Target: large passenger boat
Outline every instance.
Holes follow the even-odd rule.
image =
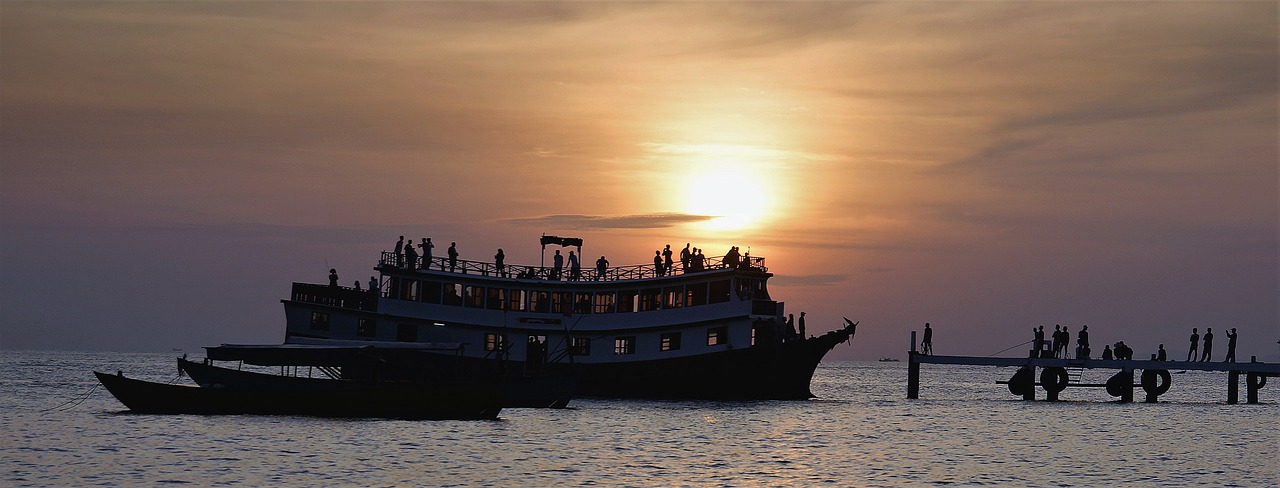
[[[287,326],[283,345],[225,345],[207,348],[210,360],[239,360],[257,364],[338,364],[334,376],[351,376],[340,367],[358,368],[352,357],[376,355],[381,377],[399,375],[411,379],[427,375],[464,378],[475,372],[497,372],[510,378],[560,378],[573,383],[579,396],[732,399],[804,399],[813,397],[809,385],[816,366],[827,352],[853,335],[857,324],[846,319],[842,327],[817,337],[801,337],[784,317],[784,303],[772,298],[767,283],[771,276],[763,258],[730,254],[722,258],[692,257],[690,261],[581,269],[462,260],[446,256],[424,257],[384,251],[376,265],[376,289],[344,288],[332,276],[329,284],[293,283],[291,296],[283,301]],[[576,247],[580,257],[582,239],[542,236],[542,247]]]

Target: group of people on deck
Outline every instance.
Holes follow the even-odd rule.
[[[691,247],[691,243],[687,243],[679,254],[681,266],[679,270],[686,273],[704,271],[712,266],[702,249]],[[670,244],[666,244],[662,250],[656,250],[653,260],[656,276],[662,276],[675,274],[677,270],[674,266],[673,254]],[[725,268],[744,268],[752,266],[749,254],[742,254],[737,246],[732,246],[730,250],[725,254],[721,261]]]

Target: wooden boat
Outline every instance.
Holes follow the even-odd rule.
[[[299,415],[329,417],[371,417],[425,420],[471,420],[496,418],[502,408],[503,390],[492,385],[471,384],[463,385],[441,385],[433,388],[386,382],[378,383],[317,379],[313,381],[290,383],[284,388],[239,388],[190,386],[158,383],[124,377],[120,372],[114,375],[94,371],[95,376],[112,394],[132,412],[158,414],[224,414]]]

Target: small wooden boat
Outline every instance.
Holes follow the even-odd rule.
[[[880,362],[898,362],[900,361],[896,358],[888,357],[883,357],[878,360]]]
[[[370,417],[433,420],[475,420],[496,418],[503,405],[503,390],[492,385],[443,385],[431,387],[387,382],[375,383],[317,379],[304,385],[298,384],[288,388],[266,389],[187,386],[144,381],[95,371],[98,380],[122,403],[132,412],[159,414],[225,414],[300,415],[330,417]]]

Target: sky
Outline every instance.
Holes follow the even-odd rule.
[[[845,316],[862,323],[852,344],[838,347],[828,359],[904,358],[912,332],[931,322],[937,354],[1021,355],[1035,325],[1089,326],[1095,351],[1122,339],[1143,359],[1164,343],[1174,359],[1185,353],[1191,328],[1214,328],[1220,359],[1229,327],[1240,331],[1239,358],[1280,361],[1277,38],[1276,2],[733,2],[79,2],[6,0],[0,8],[0,350],[166,351],[229,343],[278,343],[284,338],[282,306],[293,282],[325,283],[331,267],[347,282],[368,279],[379,255],[400,237],[457,243],[462,259],[488,260],[502,247],[509,263],[538,264],[540,234],[582,237],[587,258],[604,254],[615,265],[645,263],[660,246],[691,244],[719,256],[734,244],[767,261],[772,295],[792,313],[806,310],[810,332],[835,329]]]

